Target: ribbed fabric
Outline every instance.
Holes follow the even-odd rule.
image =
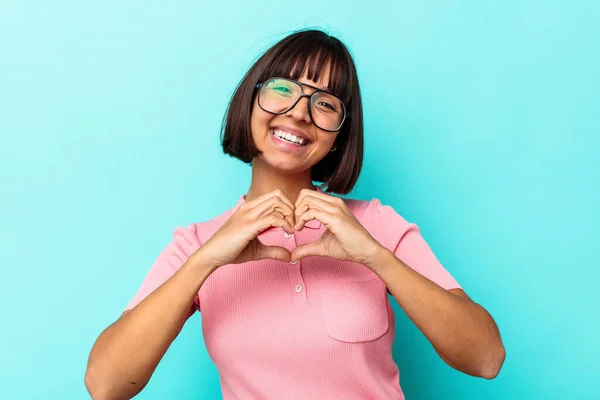
[[[202,331],[207,350],[219,373],[224,400],[244,399],[293,400],[405,399],[400,386],[399,371],[391,356],[395,332],[395,319],[384,282],[365,265],[324,257],[305,257],[295,265],[275,260],[269,260],[221,266],[207,278],[200,290],[190,314],[197,310],[202,311]],[[461,287],[440,263],[420,233],[417,225],[408,222],[391,207],[382,205],[377,198],[370,201],[345,199],[350,210],[374,238],[412,268],[445,289]],[[131,309],[173,275],[197,248],[214,234],[245,199],[243,195],[233,208],[211,220],[175,228],[172,242],[161,252],[135,296],[125,309]],[[259,234],[259,240],[268,245],[279,245],[291,250],[299,245],[318,240],[326,227],[314,219],[301,231],[287,238],[282,228],[270,228]]]

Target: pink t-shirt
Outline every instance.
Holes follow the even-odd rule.
[[[247,399],[325,400],[404,399],[399,380],[399,370],[392,357],[392,348],[395,332],[395,319],[385,284],[375,273],[362,264],[311,255],[294,264],[275,260],[265,260],[222,266],[212,273],[202,285],[190,314],[197,310],[202,311],[202,332],[207,351],[218,370],[224,400]],[[410,267],[445,289],[460,288],[459,284],[440,263],[422,236],[417,225],[408,222],[393,209],[375,198],[370,201],[345,199],[347,206],[372,236]],[[217,231],[246,198],[241,196],[236,206],[211,220],[176,228],[172,242],[161,252],[135,296],[125,309],[131,309],[173,275],[196,250]],[[289,237],[281,228],[269,228],[257,236],[264,244],[282,246],[290,250],[299,245],[318,240],[326,228],[318,221],[312,220],[300,231]]]

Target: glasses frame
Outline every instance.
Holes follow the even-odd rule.
[[[288,112],[295,107],[302,98],[307,97],[309,102],[308,111],[311,120],[314,125],[323,130],[330,132],[336,132],[340,130],[349,114],[343,101],[336,95],[330,91],[323,89],[304,83],[289,78],[279,77],[272,77],[256,85],[257,90],[258,89],[262,88],[266,82],[276,79],[280,79],[295,83],[301,88],[301,94],[295,102],[286,110],[279,112],[275,112],[267,110],[260,104],[260,95],[261,91],[258,92],[258,104],[260,108],[269,113],[280,115]],[[316,124],[312,115],[312,96],[320,92],[326,93],[335,97],[339,100],[343,110],[343,117],[338,127],[333,130],[325,129]],[[308,94],[304,93],[304,86],[314,89],[314,93]]]

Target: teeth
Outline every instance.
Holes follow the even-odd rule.
[[[293,135],[288,132],[283,131],[278,129],[274,129],[274,135],[279,138],[292,142],[298,145],[303,146],[305,142],[304,138],[299,138],[294,135]]]

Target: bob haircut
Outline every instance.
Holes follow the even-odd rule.
[[[253,158],[261,153],[254,144],[251,129],[251,114],[257,92],[256,85],[272,77],[279,76],[298,80],[305,72],[308,79],[319,81],[323,72],[330,65],[328,89],[338,96],[345,104],[348,115],[338,133],[335,145],[336,151],[328,153],[325,157],[312,167],[311,174],[312,181],[323,182],[321,186],[325,191],[341,194],[346,194],[351,191],[359,177],[363,158],[363,119],[361,97],[355,65],[347,48],[340,40],[321,31],[312,29],[297,31],[284,38],[267,50],[251,67],[238,85],[229,103],[221,128],[221,142],[224,153],[250,164]]]

